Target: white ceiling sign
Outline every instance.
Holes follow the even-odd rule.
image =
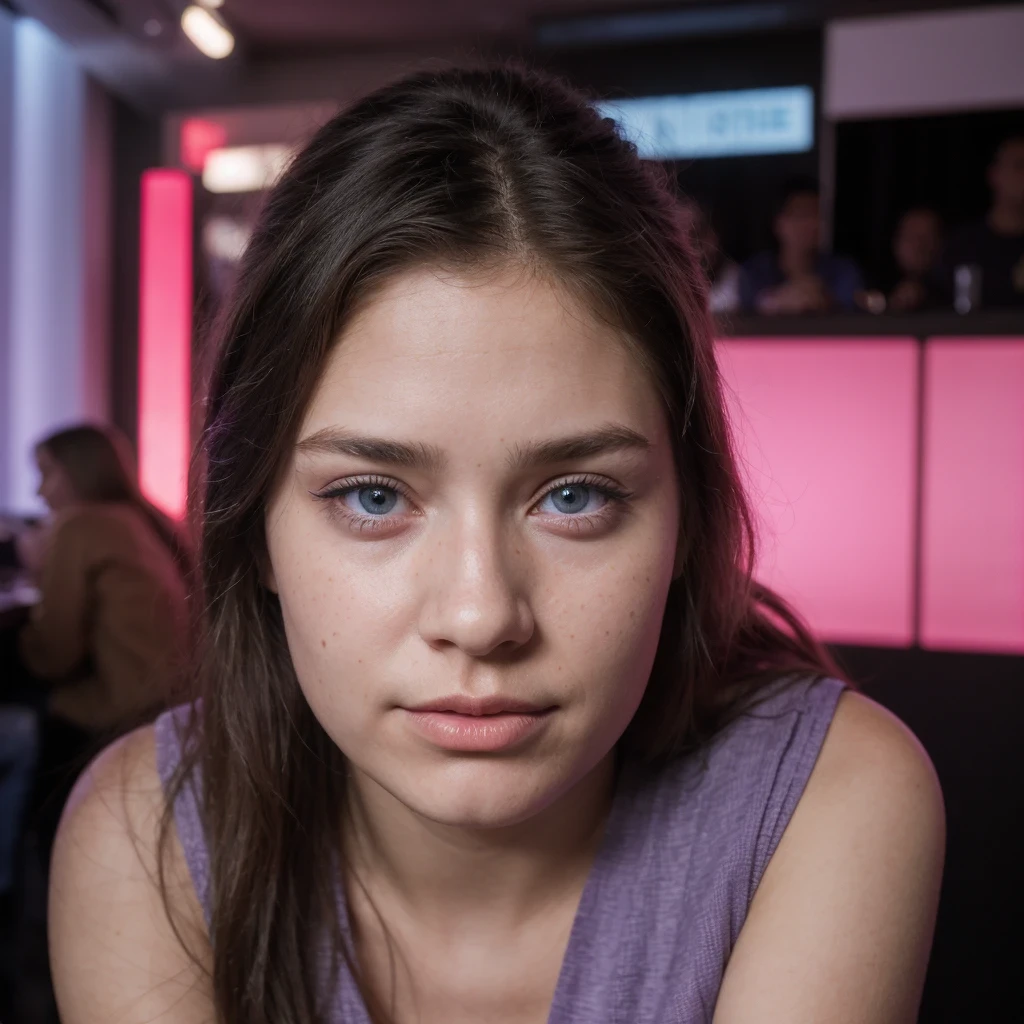
[[[808,151],[812,148],[814,136],[814,106],[813,89],[804,86],[681,95],[659,96],[598,103],[599,111],[617,122],[622,135],[636,144],[641,157],[647,159],[679,159]]]
[[[995,6],[936,13],[836,21],[826,27],[824,116],[835,121],[1024,106],[1024,7]]]

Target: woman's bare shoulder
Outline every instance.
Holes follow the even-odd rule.
[[[208,974],[210,956],[204,921],[171,820],[163,836],[165,801],[156,763],[155,733],[151,726],[128,735],[102,753],[82,775],[65,809],[52,860],[49,913],[52,972],[63,1024],[96,1024],[115,1019],[131,1024],[156,1019],[172,1024],[197,1024],[214,1019]]]
[[[886,710],[859,694],[848,692],[842,696],[810,780],[755,895],[724,978],[715,1017],[716,1024],[732,1024],[817,1021],[828,1017],[844,1024],[880,1024],[915,1020],[932,938],[944,852],[944,812],[941,792],[931,761],[910,731]]]

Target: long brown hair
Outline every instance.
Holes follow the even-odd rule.
[[[505,68],[417,75],[381,90],[337,116],[314,136],[270,194],[243,261],[237,292],[223,319],[218,362],[212,375],[195,500],[200,529],[201,635],[196,677],[201,701],[182,742],[187,752],[170,798],[194,771],[200,772],[211,877],[212,983],[218,1020],[230,1024],[311,1024],[324,1020],[317,994],[323,983],[315,943],[338,932],[335,914],[344,759],[307,707],[290,660],[277,597],[261,584],[265,506],[332,345],[357,302],[395,272],[421,264],[460,268],[528,263],[545,271],[626,332],[640,362],[658,384],[674,439],[685,537],[681,575],[671,587],[658,654],[645,697],[620,744],[629,755],[657,763],[694,749],[751,702],[767,684],[791,673],[835,674],[830,659],[781,599],[750,579],[755,539],[726,421],[700,265],[678,225],[675,201],[657,174],[584,98],[548,75]]]
[[[136,509],[173,556],[183,578],[188,578],[192,568],[192,555],[183,533],[170,518],[145,497],[140,490],[129,441],[121,431],[110,425],[81,424],[52,433],[38,443],[37,448],[45,450],[61,467],[69,480],[76,498],[83,502],[116,502],[130,504]]]

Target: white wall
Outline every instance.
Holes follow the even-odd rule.
[[[824,109],[825,117],[835,120],[891,117],[1020,106],[1024,106],[1024,7],[988,6],[937,13],[843,20],[830,23],[826,31]]]
[[[70,50],[39,23],[22,17],[13,22],[10,187],[0,197],[8,206],[7,264],[0,258],[0,269],[7,277],[6,329],[0,336],[2,362],[4,466],[0,487],[0,507],[22,510],[38,508],[31,451],[35,441],[49,431],[77,421],[109,419],[109,266],[110,122],[107,96],[85,76]]]
[[[6,358],[9,348],[11,264],[11,233],[10,229],[11,205],[6,199],[12,193],[12,134],[14,79],[14,17],[0,6],[0,510],[4,508],[8,476],[9,454],[6,439],[7,423],[8,367]]]

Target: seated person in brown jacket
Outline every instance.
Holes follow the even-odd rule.
[[[53,831],[72,776],[95,746],[163,706],[186,653],[185,590],[189,559],[187,547],[173,523],[141,495],[125,439],[108,427],[81,426],[58,432],[39,443],[35,453],[41,477],[38,492],[54,514],[45,529],[21,535],[18,545],[22,562],[35,575],[42,598],[20,636],[20,657],[27,671],[48,685],[47,716],[42,733],[38,789],[47,790],[44,833]]]

